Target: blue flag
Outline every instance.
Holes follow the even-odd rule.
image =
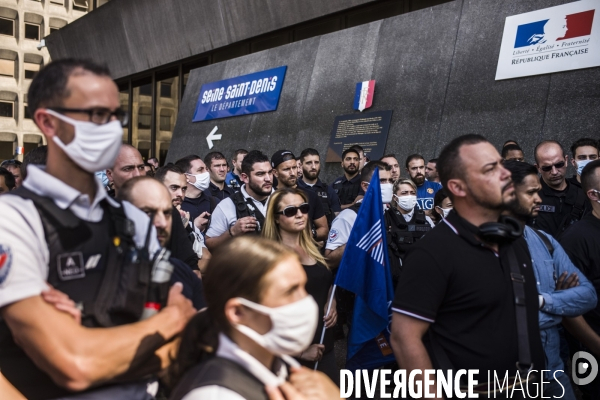
[[[383,208],[378,169],[376,169],[361,205],[342,258],[335,282],[336,285],[356,294],[351,327],[348,339],[347,368],[352,369],[362,368],[369,369],[378,367],[394,360],[389,341],[390,306],[393,299],[393,288],[389,264]]]

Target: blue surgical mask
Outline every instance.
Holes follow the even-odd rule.
[[[585,166],[593,160],[582,160],[580,161],[576,161],[577,167],[577,175],[580,177]]]

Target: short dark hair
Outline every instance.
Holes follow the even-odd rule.
[[[0,176],[4,176],[4,182],[6,186],[7,186],[9,190],[13,190],[15,186],[15,178],[13,174],[5,168],[1,167],[0,168]]]
[[[361,182],[370,182],[374,172],[376,168],[380,170],[390,171],[391,167],[386,163],[379,161],[372,161],[364,166],[361,172]]]
[[[255,163],[259,163],[268,162],[270,166],[270,161],[267,155],[258,150],[251,150],[246,156],[242,162],[241,169],[242,173],[247,174],[245,175],[250,176],[252,170]]]
[[[158,163],[158,159],[156,157],[152,157],[148,159],[148,162],[153,161]]]
[[[383,160],[385,158],[396,158],[396,155],[392,153],[388,153],[390,154],[387,154],[383,156],[379,159],[379,161]]]
[[[247,155],[248,153],[248,151],[244,149],[239,149],[235,151],[234,152],[232,156],[232,160],[237,160],[238,155],[241,154]]]
[[[436,207],[440,206],[444,199],[450,197],[446,188],[442,187],[442,188],[438,190],[434,196],[434,207]]]
[[[312,148],[305,148],[300,154],[299,160],[304,161],[304,158],[307,156],[320,156],[319,152],[316,149]]]
[[[428,161],[429,162],[437,164],[438,160],[437,158],[433,158]]]
[[[172,163],[169,163],[165,165],[156,169],[154,176],[158,181],[164,182],[165,177],[168,172],[172,172],[180,175],[185,173],[184,172],[181,168],[176,165]]]
[[[597,141],[591,138],[580,138],[573,143],[570,149],[573,157],[574,159],[577,148],[585,146],[590,146],[596,148],[596,150],[600,149],[600,143]]]
[[[211,167],[212,160],[224,160],[227,162],[226,158],[221,152],[215,151],[207,154],[204,158],[204,164],[205,162],[207,168]]]
[[[70,58],[51,62],[44,67],[36,74],[29,87],[27,98],[28,107],[31,115],[39,108],[52,106],[56,107],[62,105],[63,100],[71,95],[67,87],[68,81],[71,76],[83,72],[89,72],[95,75],[110,77],[110,71],[106,66],[88,60],[74,59]]]
[[[506,145],[510,143],[514,143],[518,146],[519,146],[518,142],[515,140],[510,139],[506,141],[503,145],[503,147],[508,146]]]
[[[526,176],[533,175],[538,175],[538,170],[534,165],[524,162],[513,160],[508,160],[503,163],[504,167],[511,172],[512,176],[512,180],[515,185],[521,185]]]
[[[185,173],[189,173],[189,172],[191,168],[191,162],[195,160],[202,160],[202,158],[197,155],[188,155],[176,161],[175,164],[177,166]]]
[[[509,145],[504,146],[501,153],[501,156],[504,160],[508,154],[509,151],[519,151],[523,152],[523,150],[518,146],[513,144],[509,144]]]
[[[596,172],[597,169],[600,168],[600,158],[599,160],[595,160],[587,164],[584,168],[581,175],[581,182],[583,190],[586,192],[592,189],[600,190],[600,178]]]
[[[564,148],[561,143],[555,140],[544,140],[536,145],[534,151],[534,158],[536,163],[538,163],[538,149],[542,146],[546,145],[547,144],[554,144],[560,147],[561,150],[563,154],[563,158],[565,154],[564,149]]]
[[[364,156],[364,150],[362,146],[358,145],[354,145],[350,147],[350,149],[354,149],[359,151],[359,155],[360,157],[360,152],[362,152]]]
[[[413,154],[408,156],[405,163],[406,169],[408,169],[409,165],[410,162],[414,160],[421,159],[425,162],[425,160],[423,156],[419,154]]]
[[[489,142],[486,138],[477,134],[466,134],[458,137],[454,139],[447,145],[443,148],[438,158],[437,169],[442,186],[447,187],[447,184],[450,179],[464,178],[464,170],[462,161],[460,157],[460,148],[466,145],[473,145],[484,142]],[[449,194],[452,199],[450,191]]]
[[[20,168],[22,181],[26,179],[27,173],[27,167],[29,164],[38,165],[46,165],[47,159],[48,149],[47,145],[43,145],[35,148],[30,151],[24,156],[24,160]]]
[[[347,154],[350,153],[355,153],[359,158],[360,156],[360,154],[356,148],[350,147],[342,152],[342,160],[344,160]]]

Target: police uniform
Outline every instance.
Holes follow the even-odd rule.
[[[224,233],[238,221],[238,213],[236,205],[232,197],[229,197],[219,203],[216,207],[211,217],[211,221],[210,226],[205,235],[212,238],[221,236]],[[260,225],[261,216],[264,222],[264,216],[266,216],[268,204],[268,197],[264,204],[263,203],[251,197],[245,190],[245,185],[241,185],[240,192],[246,203],[251,205],[255,210],[249,210],[254,213]]]
[[[330,186],[338,196],[341,205],[352,204],[356,198],[360,194],[361,188],[361,175],[357,174],[356,176],[349,180],[344,176],[337,178]]]
[[[48,288],[46,282],[50,282],[59,290],[64,292],[76,302],[83,305],[82,323],[87,326],[120,325],[113,320],[101,318],[89,305],[96,305],[96,296],[106,293],[104,281],[114,269],[106,266],[119,265],[122,271],[131,264],[124,264],[127,256],[114,256],[133,249],[122,244],[117,245],[114,235],[140,248],[145,247],[146,233],[151,222],[146,214],[127,202],[120,203],[110,198],[97,179],[96,197],[92,199],[34,165],[29,165],[27,178],[23,184],[25,190],[0,197],[0,308],[40,294]],[[28,398],[54,398],[73,394],[53,383],[49,376],[39,369],[14,342],[6,323],[0,321],[0,368],[9,381]],[[45,198],[61,215],[53,215],[60,220],[48,222],[49,217],[39,207],[39,198]],[[148,252],[152,256],[159,248],[155,228],[151,226]],[[128,225],[130,235],[120,235],[119,223]],[[146,383],[140,382],[137,388],[143,393],[146,389]],[[128,319],[136,319],[135,312],[128,313]],[[27,192],[31,198],[37,198],[36,203],[26,197]],[[111,304],[117,299],[104,300]],[[139,306],[140,315],[143,308],[143,302]],[[66,225],[75,222],[71,229]],[[87,234],[87,239],[82,238],[82,234]],[[74,250],[69,251],[69,242]],[[126,220],[133,222],[131,226]]]
[[[333,188],[328,186],[319,179],[317,181],[314,185],[309,185],[302,179],[298,179],[297,182],[298,188],[305,190],[310,190],[317,194],[317,195],[321,201],[326,218],[327,216],[328,226],[331,228],[332,223],[336,213],[341,212],[341,207],[339,199]]]
[[[219,346],[215,356],[205,360],[188,371],[183,377],[171,395],[170,400],[203,400],[208,399],[231,400],[269,400],[264,386],[279,386],[285,382],[288,376],[286,362],[292,366],[300,366],[297,362],[289,356],[285,356],[285,363],[279,358],[275,359],[273,371],[266,367],[259,361],[243,350],[235,343],[225,335],[221,333],[219,337]]]
[[[434,225],[431,219],[425,215],[423,210],[415,208],[408,214],[403,214],[394,207],[390,207],[384,214],[387,236],[386,235],[389,252],[390,267],[394,288],[395,289],[400,275],[402,264],[407,252],[410,247],[424,236],[428,232],[432,229]]]
[[[211,181],[209,185],[209,189],[211,196],[219,202],[224,199],[229,197],[236,191],[225,184],[222,191],[220,188],[213,183]]]
[[[557,191],[549,187],[542,178],[541,183],[542,189],[539,193],[542,200],[538,215],[535,219],[527,224],[547,233],[558,239],[564,230],[573,223],[580,220],[584,215],[591,211],[591,205],[584,191],[583,190],[567,180],[567,186],[565,190],[561,191]]]

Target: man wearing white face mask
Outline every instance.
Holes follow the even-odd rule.
[[[209,218],[218,203],[217,199],[212,197],[209,190],[210,182],[210,174],[207,170],[204,162],[198,155],[189,155],[178,160],[175,165],[184,171],[187,179],[187,189],[184,200],[181,205],[181,209],[190,213],[190,220],[194,221],[197,226],[202,226],[201,230],[204,232],[208,224]],[[202,220],[202,223],[196,221],[199,216]]]
[[[153,398],[146,378],[168,364],[173,345],[166,343],[182,330],[195,311],[188,300],[182,297],[180,284],[170,290],[165,307],[153,316],[140,322],[148,287],[142,281],[125,279],[124,271],[150,280],[151,257],[159,248],[155,231],[150,229],[150,220],[144,213],[127,202],[117,202],[109,197],[93,172],[113,167],[121,146],[122,128],[128,117],[120,108],[118,89],[106,68],[87,61],[67,59],[48,64],[34,78],[28,91],[28,102],[33,119],[48,141],[47,163],[45,169],[30,164],[22,187],[0,198],[0,363],[2,374],[26,397],[32,399],[61,398],[81,398],[84,391],[86,399],[124,398],[146,400]],[[45,303],[40,294],[48,288],[47,282],[70,297],[82,311],[81,323]]]
[[[409,179],[400,179],[394,183],[393,192],[393,199],[390,204],[390,208],[385,212],[385,220],[387,229],[387,242],[389,251],[390,265],[394,287],[396,287],[401,270],[403,260],[409,248],[433,228],[434,224],[430,217],[426,215],[424,211],[416,207],[417,203],[417,189],[415,183]]]
[[[600,155],[600,144],[596,140],[589,138],[581,138],[575,141],[571,147],[572,159],[571,158],[572,165],[576,168],[576,172],[572,177],[567,179],[568,182],[581,188],[581,174],[585,166],[592,161],[597,160]]]

